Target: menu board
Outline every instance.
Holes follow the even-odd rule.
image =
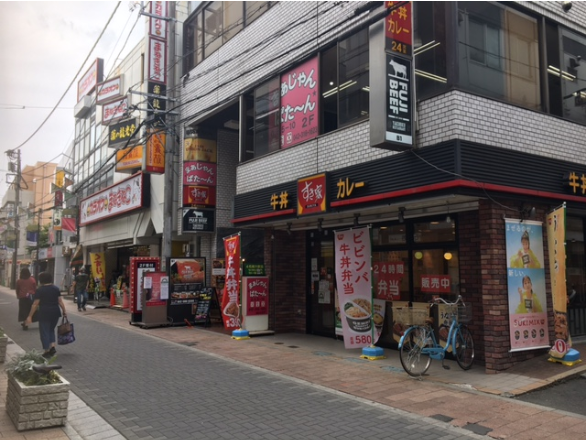
[[[192,305],[196,304],[200,291],[204,288],[205,282],[205,258],[199,257],[193,258],[170,258],[170,279],[172,287],[169,306],[184,305]]]
[[[206,327],[210,325],[210,310],[215,293],[215,288],[211,287],[206,287],[197,293],[197,301],[193,304],[192,309],[194,316],[194,324],[204,324]]]

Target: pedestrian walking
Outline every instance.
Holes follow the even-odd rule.
[[[85,268],[82,266],[80,269],[73,282],[74,290],[77,300],[78,311],[86,311],[86,306],[88,299],[88,295],[89,277],[86,273]]]
[[[28,326],[24,323],[30,312],[33,301],[33,297],[35,293],[37,286],[35,278],[31,276],[31,274],[28,268],[21,269],[19,278],[16,283],[16,295],[19,301],[18,321],[21,322],[22,329],[27,331]]]
[[[36,290],[34,297],[34,301],[28,316],[25,322],[27,325],[31,323],[33,314],[38,310],[39,328],[41,342],[44,350],[43,357],[50,358],[57,352],[55,347],[56,337],[55,329],[61,316],[67,317],[65,306],[59,288],[53,284],[53,276],[47,272],[42,272],[39,276],[39,282],[41,286]]]

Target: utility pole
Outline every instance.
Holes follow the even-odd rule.
[[[161,267],[162,271],[167,271],[167,259],[171,256],[173,212],[174,178],[174,163],[173,165],[175,147],[174,118],[172,112],[167,112],[166,119],[167,132],[165,151],[164,203],[161,260]],[[167,90],[175,96],[176,73],[175,46],[176,42],[175,33],[176,29],[174,17],[176,13],[175,2],[169,2],[169,15],[172,19],[168,21],[169,27],[168,50],[169,53],[167,71],[168,75]]]
[[[34,272],[36,273],[34,274],[35,280],[38,280],[39,270],[39,257],[40,243],[41,221],[42,209],[38,209],[38,214],[37,235],[36,256],[36,258]]]
[[[20,199],[21,179],[21,154],[20,150],[10,150],[6,152],[10,159],[11,160],[16,159],[16,164],[15,177],[13,184],[15,195],[14,221],[15,233],[13,260],[11,271],[11,284],[10,282],[11,289],[15,289],[16,285],[18,252],[20,231],[19,212]]]

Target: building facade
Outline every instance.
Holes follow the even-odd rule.
[[[573,1],[571,9],[563,9],[560,2],[394,2],[397,9],[387,11],[382,4],[315,2],[201,2],[183,23],[183,67],[181,89],[182,193],[200,185],[188,177],[210,178],[193,171],[211,162],[216,179],[212,185],[217,197],[214,205],[179,197],[184,211],[214,211],[215,230],[193,234],[196,256],[223,257],[222,238],[239,231],[244,236],[243,258],[264,265],[270,280],[269,328],[277,332],[301,332],[335,337],[338,311],[334,244],[336,231],[366,225],[370,227],[375,295],[386,300],[386,319],[378,345],[393,349],[397,343],[393,317],[393,304],[428,303],[436,294],[453,300],[458,294],[472,304],[476,356],[489,372],[507,369],[519,361],[545,353],[541,349],[513,350],[509,291],[512,277],[507,239],[508,224],[538,225],[543,257],[548,254],[545,219],[556,207],[566,207],[567,284],[577,291],[577,302],[568,306],[571,334],[585,335],[585,4]],[[549,341],[556,339],[549,262],[543,258],[544,296]],[[190,157],[186,146],[196,145],[202,150],[213,142],[217,160]],[[385,48],[384,30],[411,33],[410,39]],[[427,285],[433,277],[443,283],[436,291]],[[406,7],[414,22],[402,27]]]

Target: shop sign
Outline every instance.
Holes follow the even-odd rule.
[[[326,173],[313,176],[298,180],[297,185],[297,194],[298,206],[297,211],[298,215],[304,215],[325,212],[326,210]]]
[[[166,133],[159,129],[147,129],[147,139],[144,171],[148,173],[161,174],[165,172],[165,155]]]
[[[289,195],[287,191],[283,191],[278,194],[276,193],[272,194],[270,200],[270,204],[275,212],[278,208],[280,210],[289,208],[290,204]]]
[[[212,163],[217,163],[217,144],[215,140],[205,139],[198,137],[189,137],[184,140],[183,159],[185,161],[200,161]]]
[[[207,186],[183,186],[183,206],[189,207],[190,206],[207,206],[212,207],[216,206],[216,188]]]
[[[526,350],[549,347],[545,275],[544,264],[543,231],[542,222],[513,219],[504,219],[505,227],[507,274],[510,343],[512,352]]]
[[[54,206],[57,208],[61,208],[63,205],[63,192],[62,190],[58,190],[54,192]]]
[[[99,279],[100,287],[101,287],[100,291],[104,292],[106,289],[106,284],[105,271],[106,273],[105,264],[105,256],[103,252],[99,252],[97,253],[90,253],[90,257],[92,272],[94,279]]]
[[[141,168],[143,160],[143,145],[138,145],[140,146],[129,147],[121,149],[116,152],[116,164],[115,168],[116,172],[122,172],[135,171],[140,168]]]
[[[265,266],[262,264],[244,264],[244,268],[243,268],[245,277],[246,276],[264,276],[265,274]]]
[[[170,305],[196,304],[199,296],[199,291],[205,286],[206,261],[204,257],[181,258],[172,257],[170,260],[170,280],[172,284],[172,289]]]
[[[166,35],[167,29],[166,25],[167,23],[165,19],[168,17],[168,12],[167,3],[164,1],[150,1],[151,13],[152,15],[149,20],[149,35],[163,39],[166,39]]]
[[[102,107],[102,125],[108,125],[110,123],[123,118],[126,116],[129,108],[129,99],[125,96],[109,103],[104,104]]]
[[[245,300],[246,310],[246,316],[268,315],[269,309],[269,281],[268,277],[246,277],[243,281],[243,290],[244,288],[243,296]]]
[[[135,131],[137,127],[137,122],[136,118],[131,118],[117,123],[109,126],[108,145],[110,147],[130,140]]]
[[[337,189],[338,187],[337,195],[337,199],[342,199],[350,197],[354,191],[356,189],[365,187],[365,181],[357,182],[353,182],[347,177],[344,181],[341,177],[337,183]]]
[[[228,330],[238,329],[241,325],[240,306],[240,273],[241,257],[240,234],[237,234],[224,239],[224,244],[226,261],[225,278],[225,283],[221,305],[221,311],[224,328]]]
[[[79,225],[83,226],[144,207],[146,202],[143,200],[144,188],[144,176],[141,172],[127,179],[116,184],[89,197],[82,200],[80,204],[80,220]]]
[[[386,94],[388,98],[386,112],[387,117],[386,126],[386,133],[385,137],[386,141],[410,147],[413,143],[412,128],[412,100],[411,69],[412,61],[386,53],[387,69]]]
[[[93,91],[97,84],[103,80],[103,59],[97,58],[78,82],[77,93],[77,101],[79,102],[83,97],[87,95]]]
[[[566,190],[571,193],[575,195],[580,195],[585,196],[586,192],[586,174],[580,172],[578,173],[574,171],[567,173],[564,177],[563,184]]]
[[[53,230],[58,231],[62,230],[62,209],[60,208],[54,208],[52,218]]]
[[[214,232],[215,214],[215,210],[211,209],[201,209],[183,208],[182,230],[184,233],[197,232]]]
[[[106,102],[110,101],[123,95],[122,90],[122,76],[118,76],[98,84],[97,87],[96,104],[100,105]]]
[[[386,43],[386,50],[401,55],[408,57],[412,57],[412,49],[413,45],[412,38],[412,6],[411,2],[401,2],[389,1],[384,3],[386,8],[403,4],[390,12],[386,19],[385,37]]]
[[[451,293],[451,280],[449,275],[422,275],[420,282],[421,291],[428,293]]]
[[[404,262],[375,262],[373,265],[373,274],[376,298],[391,301],[400,299],[400,285],[405,273]]]
[[[373,330],[371,272],[371,244],[369,227],[363,227],[340,231],[335,231],[335,265],[338,299],[344,339],[345,348],[363,348],[374,343]]]
[[[166,41],[158,38],[149,37],[148,45],[149,52],[148,61],[148,81],[162,84],[166,84],[167,54],[166,55],[167,45]]]
[[[199,185],[216,186],[217,182],[216,180],[217,174],[217,165],[212,163],[193,161],[183,163],[183,185]]]
[[[287,148],[317,137],[318,133],[318,103],[319,95],[318,86],[319,82],[318,69],[318,58],[316,57],[303,64],[281,75],[281,148]]]

